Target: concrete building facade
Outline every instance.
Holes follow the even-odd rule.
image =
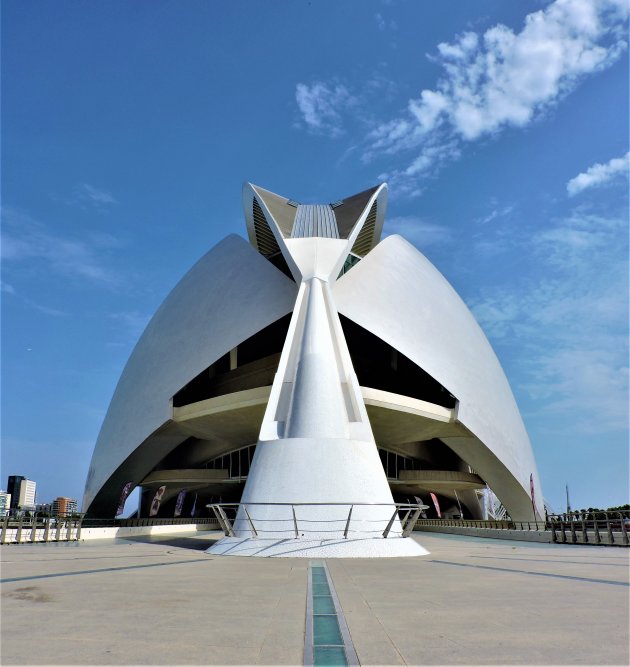
[[[28,479],[22,479],[20,483],[18,504],[17,505],[19,509],[31,510],[35,510],[36,502],[36,482]]]
[[[11,503],[10,505],[11,509],[17,509],[18,507],[20,492],[20,488],[22,481],[26,479],[26,477],[19,475],[9,475],[7,483],[7,492],[11,498]]]
[[[77,513],[78,509],[78,500],[67,497],[58,497],[51,503],[51,511],[54,516],[68,516]]]
[[[6,516],[10,513],[11,507],[11,494],[5,492],[0,490],[0,517]]]
[[[388,190],[384,184],[331,204],[304,205],[247,183],[242,196],[249,241],[231,235],[208,252],[184,277],[162,304],[142,335],[123,372],[96,443],[85,490],[82,510],[93,516],[114,516],[126,489],[141,486],[140,514],[148,517],[159,494],[157,516],[200,514],[209,502],[285,503],[308,502],[381,503],[425,501],[434,495],[443,511],[457,507],[466,517],[481,518],[482,510],[476,492],[489,486],[515,520],[541,517],[542,493],[532,450],[514,398],[497,358],[471,313],[443,276],[415,247],[397,235],[381,239]],[[261,516],[271,525],[281,517],[270,506]],[[385,514],[371,509],[363,520],[380,522]],[[312,521],[325,520],[316,511]]]

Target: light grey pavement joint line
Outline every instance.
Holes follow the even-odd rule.
[[[99,573],[158,567],[181,564],[185,564],[199,562],[209,562],[213,559],[207,558],[202,559],[192,559],[185,560],[143,564],[115,567],[55,573],[17,577],[0,579],[0,583],[9,583],[42,579]]]
[[[564,579],[594,583],[630,587],[630,582],[624,582],[602,579],[574,576],[561,574],[541,572],[499,567],[465,563],[460,563],[449,561],[434,559],[430,559],[428,562],[471,568],[491,570],[509,573],[531,575]]]

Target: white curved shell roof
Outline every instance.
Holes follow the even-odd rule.
[[[235,346],[272,322],[292,311],[298,287],[260,255],[241,237],[231,234],[201,258],[182,279],[164,301],[143,333],[122,373],[97,440],[90,467],[83,502],[84,512],[106,481],[143,441],[171,419],[170,398],[190,380]]]
[[[457,399],[457,420],[468,434],[441,439],[489,484],[515,519],[533,519],[529,476],[534,478],[535,495],[541,504],[543,498],[531,446],[507,380],[491,346],[469,310],[440,272],[413,246],[399,236],[390,236],[378,244],[357,264],[334,283],[332,292],[337,311],[389,344],[434,378]],[[95,500],[107,496],[106,505],[111,509],[127,481],[140,481],[181,439],[181,432],[173,441],[171,398],[187,383],[236,346],[294,309],[298,286],[243,239],[232,234],[213,248],[186,274],[161,305],[138,342],[119,380],[96,444],[85,489],[82,511],[88,511]],[[248,185],[243,195],[250,205],[254,190]],[[372,199],[387,191],[382,187],[370,195]],[[287,243],[276,229],[282,247]]]
[[[458,419],[485,447],[471,440],[451,438],[444,440],[483,476],[505,503],[521,508],[525,518],[533,518],[529,496],[530,474],[535,478],[535,497],[542,499],[537,470],[530,443],[507,379],[487,339],[470,311],[445,278],[417,249],[400,236],[390,236],[385,239],[358,264],[335,283],[333,290],[339,312],[387,342],[422,368],[451,392],[458,400]],[[514,476],[519,489],[505,475]]]

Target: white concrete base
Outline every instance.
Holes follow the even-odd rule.
[[[261,539],[237,537],[225,537],[206,550],[207,554],[232,556],[281,557],[304,558],[348,558],[405,557],[423,556],[429,554],[415,539],[398,537],[319,540],[296,539],[292,538],[280,539]]]

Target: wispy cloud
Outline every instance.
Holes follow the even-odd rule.
[[[103,212],[118,204],[118,200],[108,191],[85,182],[76,185],[69,196],[54,197],[71,206]]]
[[[295,98],[304,123],[308,130],[315,133],[336,137],[343,133],[342,113],[355,104],[355,99],[344,85],[337,83],[314,82],[313,84],[298,83],[296,87]]]
[[[434,175],[446,163],[458,158],[468,143],[499,134],[507,128],[523,128],[539,118],[578,86],[584,78],[613,64],[627,48],[625,37],[628,4],[626,0],[556,0],[545,8],[527,15],[519,32],[499,23],[482,33],[467,31],[448,42],[437,44],[437,53],[428,56],[443,72],[433,89],[423,89],[417,97],[409,100],[402,114],[375,122],[363,142],[362,159],[367,162],[393,155],[415,153],[405,167],[397,166],[386,173],[392,187],[400,194],[416,196],[422,192],[422,180]],[[347,111],[356,99],[344,86],[335,86],[317,82],[310,85],[298,83],[296,98],[306,126],[311,130],[335,136],[341,133],[343,111]],[[357,110],[368,105],[355,104]]]
[[[396,30],[398,26],[396,20],[385,18],[381,12],[375,14],[375,19],[377,26],[380,31],[392,30]]]
[[[380,175],[378,179],[388,181],[390,187],[398,195],[412,197],[418,197],[424,190],[423,182],[428,178],[434,177],[445,162],[456,160],[461,154],[461,150],[456,141],[446,141],[442,143],[434,142],[424,145],[412,162],[405,169],[395,169]],[[363,159],[368,159],[365,153]]]
[[[97,205],[109,205],[118,203],[116,199],[106,190],[97,188],[87,183],[83,183],[76,187],[78,194],[81,199]]]
[[[628,286],[627,242],[623,216],[603,217],[577,209],[570,215],[530,238],[527,250],[548,266],[543,279],[525,281],[515,288],[493,288],[471,304],[475,315],[491,338],[498,344],[522,345],[520,363],[526,378],[523,387],[539,405],[539,412],[569,416],[575,432],[585,433],[614,431],[626,428],[628,421],[628,358],[627,354]],[[582,412],[589,405],[589,415]]]
[[[444,226],[413,216],[401,216],[388,219],[385,224],[384,235],[400,234],[420,248],[445,243],[452,240],[451,230]]]
[[[109,316],[115,324],[119,335],[116,341],[111,345],[118,346],[136,342],[140,337],[152,317],[148,313],[130,312],[123,312],[113,313]]]
[[[106,286],[116,286],[119,282],[119,276],[104,265],[100,256],[102,250],[118,242],[112,236],[100,234],[92,236],[88,239],[80,239],[61,236],[48,230],[46,226],[23,213],[5,207],[2,212],[3,226],[1,256],[5,265],[30,262],[40,263],[56,274],[79,279]]]
[[[37,302],[27,297],[18,294],[14,287],[6,282],[2,282],[0,286],[1,288],[1,292],[12,297],[16,297],[27,305],[45,314],[53,316],[62,316],[66,314],[62,311]]]
[[[499,206],[495,204],[490,212],[484,216],[476,220],[477,224],[484,225],[496,220],[502,218],[509,216],[514,210],[514,205]]]
[[[586,171],[571,179],[567,184],[567,192],[570,197],[574,196],[586,189],[602,185],[620,175],[625,174],[627,178],[630,159],[630,151],[625,156],[612,159],[605,164],[597,163],[588,168]]]

